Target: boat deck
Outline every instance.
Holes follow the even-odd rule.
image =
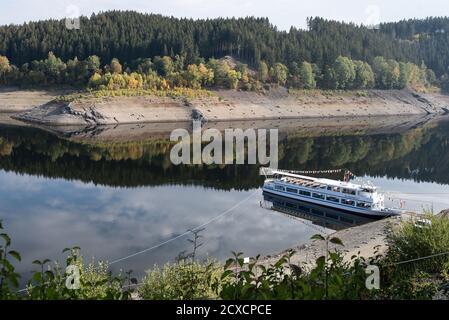
[[[284,177],[282,180],[288,183],[309,188],[317,188],[324,189],[328,188],[328,185],[318,183],[314,181],[310,181],[303,179],[300,178]]]

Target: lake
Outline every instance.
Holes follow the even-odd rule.
[[[63,132],[11,125],[0,125],[0,218],[13,240],[13,248],[22,253],[23,261],[17,268],[27,279],[32,260],[45,258],[62,259],[61,249],[77,245],[81,247],[86,260],[106,260],[113,262],[112,269],[134,270],[138,276],[153,265],[172,261],[182,252],[190,252],[187,230],[205,224],[198,255],[223,260],[230,256],[231,250],[244,252],[246,256],[274,253],[305,242],[320,228],[327,232],[332,232],[332,226],[323,226],[297,217],[293,219],[287,215],[267,208],[260,188],[263,182],[256,165],[172,165],[169,158],[171,144],[168,140],[169,133],[143,134],[145,127],[134,128],[139,132],[128,139],[115,137],[109,132],[132,132],[123,128],[76,130]],[[329,127],[319,131],[320,122],[306,127],[290,127],[279,134],[279,167],[284,169],[305,170],[349,169],[359,177],[372,182],[386,192],[390,204],[398,206],[402,199],[406,209],[418,211],[429,210],[436,212],[449,207],[449,123],[445,120],[425,119],[382,130]],[[334,174],[328,177],[341,179],[343,174]]]

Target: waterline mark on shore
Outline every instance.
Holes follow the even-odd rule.
[[[192,135],[185,129],[176,129],[171,132],[170,141],[178,143],[171,148],[170,159],[174,165],[185,164],[253,164],[268,165],[273,168],[277,168],[278,164],[278,129],[248,129],[244,130],[239,128],[233,129],[225,129],[223,134],[220,130],[213,128],[202,130],[202,124],[200,120],[194,120]],[[269,131],[269,140],[266,138]],[[267,154],[267,148],[269,148],[269,154]]]

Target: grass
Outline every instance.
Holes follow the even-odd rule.
[[[104,98],[113,97],[129,97],[148,96],[165,97],[175,99],[194,99],[214,96],[211,91],[203,89],[196,89],[176,87],[172,89],[163,90],[147,89],[128,89],[106,90],[89,90],[82,92],[78,92],[60,96],[55,99],[55,101],[68,103],[70,102],[86,100],[86,99],[100,101]]]

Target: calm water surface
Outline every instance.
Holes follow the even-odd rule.
[[[284,214],[265,208],[260,188],[263,182],[256,166],[171,166],[169,159],[169,142],[164,140],[117,143],[87,143],[61,137],[38,129],[1,126],[0,131],[0,217],[13,240],[13,247],[22,253],[23,261],[18,267],[19,272],[25,273],[30,270],[32,260],[46,258],[60,258],[62,248],[79,245],[85,257],[112,261],[154,246],[208,221],[227,211],[241,201],[248,199],[222,217],[211,222],[202,233],[204,244],[199,251],[200,255],[223,259],[229,257],[231,250],[243,251],[245,255],[270,254],[304,242],[317,232],[307,221],[291,218]],[[316,170],[320,169],[345,168],[381,187],[387,194],[390,204],[398,205],[404,199],[406,208],[415,210],[432,209],[436,212],[449,206],[449,122],[439,122],[385,134],[350,134],[332,133],[320,136],[289,134],[282,135],[280,143],[280,168]],[[132,269],[139,275],[153,265],[172,261],[181,251],[190,251],[187,235],[155,249],[114,264],[113,269]]]

